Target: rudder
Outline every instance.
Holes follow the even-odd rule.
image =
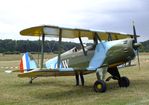
[[[36,68],[38,68],[38,67],[37,63],[31,55],[27,52],[24,54],[23,53],[22,59],[21,57],[19,68],[20,66],[20,72],[26,72],[32,70]]]

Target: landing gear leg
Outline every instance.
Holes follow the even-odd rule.
[[[32,84],[32,81],[36,78],[38,77],[31,77],[29,83]]]
[[[95,92],[105,92],[107,90],[105,81],[103,80],[106,72],[108,71],[106,69],[108,68],[100,68],[102,69],[98,69],[96,73],[97,79],[95,82],[93,87]]]
[[[112,67],[114,68],[108,68],[108,71],[112,76],[108,78],[107,79],[108,82],[111,78],[115,80],[118,80],[119,87],[128,87],[130,84],[130,82],[128,78],[126,77],[121,77],[120,75],[117,67]]]
[[[77,73],[75,74],[76,82],[76,86],[79,86],[79,74],[80,76],[80,80],[83,87],[84,85],[84,77],[82,73]]]
[[[114,68],[108,68],[108,70],[107,71],[113,76],[111,78],[115,80],[119,80],[121,77],[117,67],[112,67]]]
[[[78,73],[75,74],[76,82],[76,86],[80,85],[79,84],[79,77]]]
[[[82,73],[80,73],[80,77],[82,86],[84,86],[84,77]]]

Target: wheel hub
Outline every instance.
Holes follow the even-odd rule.
[[[97,86],[98,89],[101,89],[102,87],[101,83],[100,85],[99,83]]]

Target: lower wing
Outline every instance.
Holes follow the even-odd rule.
[[[92,73],[96,71],[96,69],[81,69],[67,68],[60,68],[58,69],[37,69],[26,72],[19,74],[18,73],[18,77],[40,77],[55,76],[74,76],[76,74],[83,74],[83,75]]]

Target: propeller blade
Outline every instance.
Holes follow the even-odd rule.
[[[137,38],[136,31],[134,23],[134,20],[133,23],[133,28],[134,40],[136,44],[137,42]]]
[[[136,50],[137,59],[138,59],[139,70],[141,70],[141,67],[140,68],[139,49],[138,49],[138,45],[137,45],[138,43],[137,43],[137,35],[136,35],[136,29],[135,29],[135,25],[133,20],[133,34],[134,34],[134,45],[135,47],[134,48]],[[137,46],[137,47],[136,47]]]
[[[139,52],[137,49],[137,56],[139,68],[139,70],[141,70],[140,63]]]

